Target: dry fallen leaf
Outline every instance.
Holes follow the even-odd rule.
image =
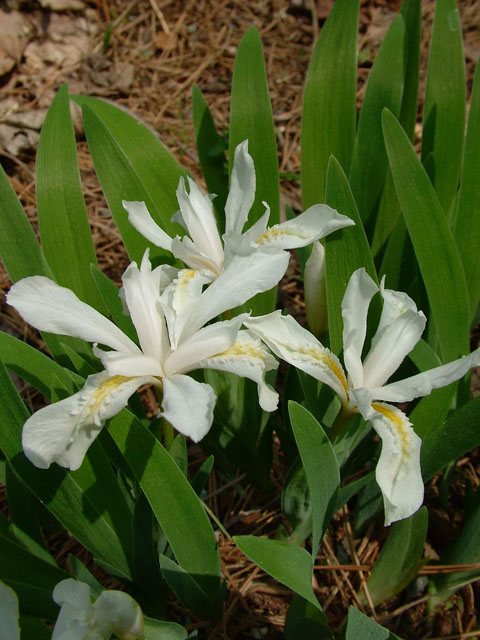
[[[0,75],[3,75],[12,69],[20,59],[28,42],[34,31],[32,24],[26,16],[17,11],[6,12],[0,9]]]

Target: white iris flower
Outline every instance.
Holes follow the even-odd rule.
[[[342,402],[344,414],[359,413],[370,422],[382,440],[382,450],[376,470],[376,478],[384,498],[386,525],[410,516],[421,506],[423,499],[423,484],[420,466],[420,441],[406,415],[396,407],[385,402],[406,402],[429,394],[433,389],[445,386],[465,375],[472,367],[480,365],[480,349],[468,356],[400,381],[385,384],[420,339],[426,323],[425,316],[405,293],[385,289],[383,280],[379,289],[384,303],[380,321],[369,352],[363,362],[361,358],[365,339],[369,304],[378,287],[363,269],[358,269],[351,277],[342,302],[344,355],[347,377],[338,358],[290,316],[282,316],[280,311],[257,318],[250,318],[245,324],[261,337],[275,354],[329,386],[338,394]]]
[[[199,271],[211,281],[218,277],[230,264],[234,255],[248,255],[262,248],[281,250],[304,247],[338,229],[355,224],[352,220],[324,204],[316,204],[292,220],[268,227],[270,209],[264,201],[266,210],[261,218],[246,231],[242,233],[255,198],[256,179],[253,160],[248,151],[248,141],[243,141],[236,148],[229,192],[225,208],[226,232],[223,237],[223,245],[216,223],[211,196],[203,194],[198,186],[192,179],[188,178],[189,190],[187,194],[184,178],[180,179],[177,194],[180,210],[174,217],[185,228],[189,235],[172,238],[158,226],[151,216],[144,202],[123,202],[123,206],[127,210],[131,224],[154,245],[172,252],[175,257],[191,268]]]
[[[61,607],[52,636],[52,640],[109,640],[113,634],[121,640],[140,640],[143,636],[143,629],[144,623],[141,609],[135,600],[124,592],[113,590],[104,590],[92,605],[90,585],[70,578],[60,581],[53,590],[53,599]]]
[[[18,599],[15,591],[5,584],[0,581],[0,640],[20,640],[19,617],[19,610]]]
[[[22,441],[25,454],[37,467],[48,468],[52,462],[74,470],[80,466],[88,448],[99,433],[105,420],[113,416],[126,406],[130,396],[142,385],[151,384],[163,387],[163,416],[180,432],[199,442],[212,425],[215,394],[211,386],[196,381],[185,374],[195,369],[210,368],[228,371],[253,380],[258,384],[260,404],[265,411],[274,411],[279,397],[264,381],[265,372],[276,367],[278,363],[266,350],[258,338],[240,327],[249,314],[243,314],[229,320],[203,326],[225,311],[242,304],[258,293],[271,289],[282,278],[288,263],[288,255],[281,252],[260,251],[248,257],[235,256],[229,269],[202,293],[206,278],[194,270],[176,270],[162,266],[152,270],[147,251],[139,268],[132,262],[123,275],[123,298],[137,332],[140,347],[104,316],[77,298],[73,292],[42,276],[28,277],[14,284],[7,297],[9,304],[16,308],[25,320],[41,331],[72,336],[111,347],[109,352],[94,346],[94,353],[102,361],[105,371],[88,377],[83,388],[72,396],[41,409],[31,416],[24,425]]]

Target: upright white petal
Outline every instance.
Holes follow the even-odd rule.
[[[257,240],[258,246],[285,249],[292,249],[306,246],[341,228],[354,225],[353,221],[325,204],[317,204],[312,206],[295,218],[268,228]]]
[[[211,257],[202,253],[197,246],[187,235],[182,238],[176,237],[172,243],[172,254],[190,268],[199,271],[204,275],[208,277],[210,281],[219,275],[223,269],[223,258],[220,264],[216,263]]]
[[[209,368],[233,373],[241,377],[248,378],[257,383],[258,387],[259,403],[263,410],[270,412],[276,410],[278,403],[278,394],[265,380],[265,375],[268,371],[278,368],[278,363],[273,357],[251,331],[241,330],[234,344],[224,351],[208,358],[197,364],[201,368]]]
[[[385,527],[395,521],[409,517],[419,509],[423,501],[424,489],[420,465],[420,456],[421,440],[415,433],[406,415],[397,408],[388,404],[371,402],[371,395],[367,389],[351,391],[364,418],[370,422],[382,440],[382,450],[376,469],[376,480],[381,489],[384,500],[385,514]]]
[[[61,607],[52,636],[52,640],[81,640],[92,637],[90,633],[92,630],[93,620],[93,607],[90,601],[90,587],[85,583],[69,578],[62,581],[55,586],[53,593],[53,599]]]
[[[344,358],[346,368],[352,382],[352,386],[356,388],[363,386],[363,367],[361,357],[366,334],[368,308],[373,295],[378,291],[378,287],[365,270],[363,267],[355,271],[352,275],[347,286],[342,303]]]
[[[255,198],[256,182],[255,172],[253,160],[248,151],[248,139],[236,146],[234,154],[234,163],[230,179],[230,188],[225,207],[226,229],[226,233],[233,231],[237,233],[241,233],[247,219]]]
[[[267,208],[262,216],[249,228],[243,233],[239,233],[235,231],[231,231],[227,232],[223,235],[225,259],[224,265],[226,269],[229,266],[234,256],[247,256],[259,249],[257,242],[258,238],[262,236],[266,231],[270,213],[270,206],[265,202],[262,204]]]
[[[235,317],[230,320],[214,323],[199,330],[185,340],[181,342],[176,350],[172,350],[164,363],[164,368],[165,376],[168,377],[178,373],[185,373],[202,367],[199,363],[209,357],[222,352],[229,348],[235,343],[240,327],[244,320],[250,315],[245,313]]]
[[[415,312],[409,309],[392,320],[391,324],[382,332],[381,336],[369,353],[363,364],[363,385],[368,388],[378,387],[384,384],[399,367],[403,361],[420,339],[425,327],[426,319],[422,312]]]
[[[74,293],[66,288],[58,285],[48,278],[41,276],[32,276],[19,281],[14,284],[7,295],[7,302],[16,309],[27,322],[39,330],[56,334],[67,335],[80,338],[89,342],[98,342],[123,352],[140,353],[139,348],[115,325],[96,310],[78,299]]]
[[[304,282],[304,293],[307,319],[308,325],[311,331],[315,336],[320,337],[328,330],[328,319],[326,289],[325,272],[325,251],[323,245],[318,241],[313,244],[311,254],[307,260],[305,265]]]
[[[192,308],[188,327],[189,335],[215,317],[228,310],[243,304],[259,293],[267,291],[275,286],[283,276],[288,265],[289,255],[285,252],[260,250],[248,256],[235,256],[228,267],[203,293]]]
[[[342,367],[337,357],[325,347],[308,331],[302,327],[290,316],[282,316],[280,310],[267,315],[251,318],[243,323],[262,339],[275,354],[291,364],[331,387],[340,397],[343,403],[348,403],[347,381]]]
[[[143,631],[144,623],[142,610],[136,601],[126,593],[115,590],[104,590],[94,604],[95,625],[100,629],[106,629],[110,635],[112,633],[121,640],[135,640],[143,638]]]
[[[153,244],[168,251],[171,251],[172,238],[154,221],[146,206],[145,202],[133,201],[126,201],[122,200],[122,205],[128,213],[128,218],[133,227],[148,240]]]
[[[446,386],[461,378],[473,367],[480,366],[480,348],[468,355],[449,363],[418,374],[400,381],[389,384],[379,388],[375,388],[371,389],[372,394],[375,399],[384,400],[392,402],[407,402],[419,397],[427,396],[432,390]]]
[[[201,193],[200,189],[192,179],[188,178],[190,193],[186,192],[184,180],[181,177],[177,191],[177,197],[182,213],[183,219],[188,229],[190,237],[197,246],[200,252],[209,257],[218,264],[222,263],[223,259],[223,248],[217,227],[212,203],[209,197]]]
[[[131,378],[120,376],[111,377],[103,372],[88,377],[84,386],[80,391],[70,397],[43,408],[32,415],[25,423],[22,434],[22,444],[25,455],[37,467],[46,469],[54,462],[73,471],[79,468],[88,449],[100,432],[104,421],[118,413],[127,403],[130,396],[142,385],[148,383],[158,383],[155,379],[147,376]]]
[[[140,270],[134,262],[129,265],[122,277],[126,301],[132,321],[136,329],[143,353],[161,362],[169,347],[167,331],[160,303],[160,280],[162,271],[156,269],[152,271],[148,257],[149,253],[148,248],[143,257]]]
[[[194,442],[200,441],[210,429],[213,421],[213,412],[216,400],[215,393],[210,385],[198,382],[186,375],[175,375],[170,378],[165,378],[163,382],[163,401],[162,405],[163,411],[162,415],[172,424],[175,429],[184,435],[191,437]]]
[[[18,625],[19,615],[18,599],[14,591],[7,585],[0,581],[0,640],[20,640],[20,630]]]

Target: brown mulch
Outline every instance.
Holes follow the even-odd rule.
[[[237,46],[245,30],[253,24],[259,29],[263,43],[277,136],[282,184],[282,202],[300,211],[300,129],[303,86],[312,45],[334,0],[242,0],[187,0],[178,3],[171,0],[99,0],[84,4],[79,11],[54,12],[40,7],[40,2],[20,1],[0,4],[0,15],[20,13],[23,20],[17,40],[8,44],[0,23],[0,47],[12,55],[13,66],[0,77],[0,158],[36,232],[34,157],[42,115],[65,80],[71,92],[100,96],[125,107],[158,132],[166,146],[194,177],[202,182],[193,137],[191,86],[197,83],[207,99],[220,132],[228,133],[231,80]],[[316,559],[314,589],[334,629],[339,628],[351,603],[407,639],[476,637],[479,584],[467,585],[435,612],[427,608],[424,581],[416,581],[417,592],[403,593],[374,610],[358,596],[388,532],[382,527],[368,527],[361,538],[354,539],[347,507],[335,516]],[[228,588],[222,621],[185,621],[185,613],[177,601],[171,601],[172,617],[206,638],[281,638],[291,592],[250,563],[227,537],[219,536],[222,567]],[[247,534],[274,536],[280,524],[288,527],[280,511],[280,493],[287,468],[279,443],[275,443],[271,494],[265,497],[246,484],[243,475],[227,483],[215,471],[209,480],[207,504],[232,535]],[[98,183],[80,124],[78,128],[79,165],[90,223],[100,268],[118,283],[128,260]],[[441,505],[438,477],[428,484],[427,493],[431,522],[428,555],[435,559],[461,526],[466,484],[480,486],[478,451],[457,462],[448,514]],[[359,43],[359,104],[377,48],[400,5],[400,0],[362,0]],[[464,30],[468,88],[480,53],[480,0],[460,0],[459,5]],[[116,583],[92,563],[91,556],[65,533],[49,533],[48,545],[60,566],[68,566],[68,553],[78,554],[107,588]],[[2,302],[0,327],[42,348],[41,338]],[[298,280],[292,276],[283,289],[283,300],[300,318],[304,311]],[[434,1],[424,0],[423,83]],[[34,408],[41,406],[42,398],[31,388],[16,379],[26,401]],[[0,292],[5,293],[11,284],[5,271],[0,267]],[[5,490],[0,485],[0,508],[6,510]],[[195,446],[191,451],[194,461],[201,461],[201,453]],[[427,567],[419,573],[429,575],[432,571]]]

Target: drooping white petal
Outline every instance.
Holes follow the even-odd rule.
[[[233,231],[240,234],[246,222],[255,197],[256,181],[254,165],[252,157],[248,154],[248,139],[236,146],[234,154],[234,163],[230,179],[230,188],[225,207],[226,229],[226,233]]]
[[[172,238],[154,221],[146,206],[145,202],[133,201],[126,201],[122,200],[122,205],[128,213],[128,217],[129,221],[135,229],[154,245],[171,252]]]
[[[338,394],[345,404],[348,400],[347,383],[343,369],[337,357],[319,342],[312,334],[302,327],[290,316],[282,316],[280,310],[267,315],[248,319],[244,324],[262,339],[275,354],[291,364],[331,387]]]
[[[210,368],[236,374],[241,377],[248,378],[257,383],[258,387],[259,403],[263,410],[270,412],[276,410],[278,403],[278,394],[265,380],[265,372],[278,368],[278,362],[263,346],[251,331],[241,330],[234,344],[226,350],[198,363],[199,368]]]
[[[188,229],[191,238],[198,248],[200,252],[209,257],[218,264],[222,263],[223,259],[223,249],[217,227],[211,199],[202,193],[194,181],[190,177],[188,180],[190,192],[186,193],[185,182],[181,177],[177,191],[177,197],[182,213],[183,219]]]
[[[288,265],[289,256],[287,252],[259,250],[248,256],[235,256],[227,268],[202,294],[192,307],[188,327],[188,336],[212,319],[225,311],[243,304],[259,293],[267,291],[275,286],[283,276]]]
[[[178,347],[185,325],[192,326],[192,316],[200,300],[203,287],[209,280],[208,278],[198,271],[185,269],[178,272],[177,278],[166,288],[161,297],[161,304],[167,322],[169,338],[171,346],[174,350]],[[197,329],[192,327],[188,334],[191,335]]]
[[[165,376],[169,377],[178,373],[186,373],[195,369],[202,368],[198,363],[213,355],[223,352],[229,348],[235,343],[240,327],[249,314],[245,313],[235,317],[233,319],[212,324],[199,330],[180,344],[176,350],[172,350],[170,354],[164,363],[164,368]]]
[[[397,408],[388,404],[371,402],[371,395],[367,389],[360,389],[351,392],[363,417],[370,422],[382,440],[382,450],[376,469],[376,479],[384,497],[385,517],[385,526],[389,526],[392,522],[409,517],[419,509],[423,501],[424,488],[420,465],[420,456],[421,440],[415,433],[406,415]]]
[[[122,277],[126,302],[144,354],[156,359],[161,362],[169,347],[166,325],[161,308],[159,304],[160,298],[160,282],[162,271],[156,269],[152,271],[148,257],[149,253],[148,248],[143,257],[140,270],[134,262],[129,265]]]
[[[175,257],[180,260],[186,265],[192,269],[200,271],[203,275],[207,276],[210,281],[219,275],[223,269],[223,261],[219,264],[213,261],[211,257],[200,252],[197,246],[187,235],[182,238],[176,237],[172,243],[172,252]]]
[[[83,640],[86,638],[92,638],[93,612],[93,607],[90,601],[90,587],[84,583],[70,578],[62,581],[55,586],[53,593],[53,599],[61,607],[52,636],[52,640]]]
[[[473,367],[480,366],[480,348],[468,355],[449,363],[418,374],[400,381],[394,382],[379,388],[372,388],[371,393],[375,399],[383,400],[393,402],[406,402],[430,394],[432,390],[446,386],[461,378]]]
[[[373,295],[378,291],[378,287],[363,267],[362,268],[355,271],[352,275],[347,286],[342,303],[343,331],[344,357],[345,366],[352,382],[353,387],[358,388],[363,386],[363,367],[361,359],[366,333],[368,308]]]
[[[338,229],[349,226],[354,225],[353,221],[325,204],[317,204],[310,207],[304,212],[291,220],[273,226],[266,230],[257,240],[260,247],[269,247],[283,249],[292,249],[306,246]]]
[[[416,312],[408,309],[392,320],[391,324],[383,330],[381,336],[369,353],[363,364],[363,385],[368,388],[378,387],[384,384],[399,367],[403,361],[420,339],[425,327],[426,319],[422,312]]]
[[[19,615],[18,599],[14,591],[7,585],[0,581],[0,640],[20,640],[20,630],[18,625]]]
[[[318,241],[312,245],[312,252],[305,264],[304,281],[304,293],[307,319],[308,325],[311,331],[315,336],[320,337],[328,330],[328,320],[326,291],[325,270],[325,251],[323,245]]]
[[[125,352],[140,353],[138,346],[110,321],[97,311],[83,302],[70,290],[58,285],[48,278],[41,276],[32,276],[19,281],[14,284],[7,295],[7,302],[16,309],[27,322],[41,331],[81,338],[89,342],[97,342]]]
[[[186,375],[175,375],[170,378],[165,378],[163,382],[163,389],[164,393],[162,406],[163,410],[162,414],[173,426],[176,430],[185,435],[191,437],[194,442],[200,441],[210,429],[213,421],[213,412],[216,400],[215,393],[210,385],[198,382]]]
[[[25,423],[22,434],[22,445],[25,454],[34,465],[40,468],[48,468],[52,462],[73,470],[79,468],[89,447],[100,432],[104,421],[113,416],[126,406],[129,398],[141,385],[148,383],[158,383],[155,379],[148,376],[129,378],[121,376],[111,377],[105,372],[89,376],[83,388],[77,393],[68,398],[47,406],[34,413]]]
[[[144,623],[142,610],[136,601],[130,596],[123,592],[115,590],[104,590],[94,604],[95,625],[100,629],[108,630],[109,634],[113,633],[120,640],[134,640],[143,638],[143,631]]]

